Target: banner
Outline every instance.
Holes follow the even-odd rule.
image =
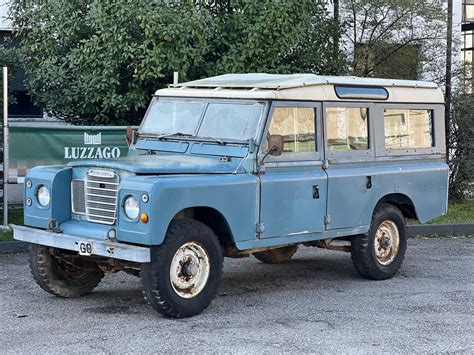
[[[126,127],[122,126],[109,127],[99,126],[40,126],[33,124],[28,125],[22,124],[10,124],[9,146],[10,150],[9,183],[23,183],[26,172],[34,166],[43,165],[65,164],[73,160],[96,159],[110,159],[119,158],[127,155],[128,147],[125,139]]]

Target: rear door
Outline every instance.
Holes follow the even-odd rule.
[[[267,137],[271,135],[282,135],[284,140],[283,153],[279,156],[268,155],[265,160],[265,172],[259,175],[261,184],[260,203],[260,224],[262,231],[260,238],[290,237],[324,231],[324,217],[326,209],[327,181],[326,174],[322,168],[322,141],[320,115],[321,111],[319,103],[285,102],[275,102],[270,112],[270,120],[267,125],[264,135],[264,141],[260,150],[259,159],[261,159],[268,148]]]

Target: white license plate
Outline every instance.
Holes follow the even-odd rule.
[[[83,241],[79,241],[78,244],[79,250],[78,248],[79,255],[89,256],[89,255],[93,254],[94,248],[93,249],[93,245],[91,242]]]

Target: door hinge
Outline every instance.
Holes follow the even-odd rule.
[[[259,234],[263,233],[265,231],[265,227],[264,223],[257,223],[256,226],[256,233]]]
[[[324,223],[327,227],[331,222],[331,218],[330,215],[325,215],[324,218]]]

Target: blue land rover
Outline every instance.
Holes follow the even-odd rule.
[[[281,263],[290,259],[300,245],[350,252],[356,270],[363,277],[376,280],[392,278],[400,268],[407,248],[405,220],[412,218],[424,223],[447,212],[448,172],[445,155],[442,91],[435,85],[428,82],[308,75],[231,74],[178,84],[157,91],[138,130],[128,129],[129,155],[123,159],[78,161],[64,166],[35,167],[26,177],[24,196],[24,226],[13,226],[15,239],[30,242],[30,266],[35,280],[45,291],[61,297],[77,297],[91,292],[107,272],[123,271],[141,277],[146,301],[164,316],[179,318],[196,315],[208,307],[217,291],[225,257],[254,256],[264,263]]]

